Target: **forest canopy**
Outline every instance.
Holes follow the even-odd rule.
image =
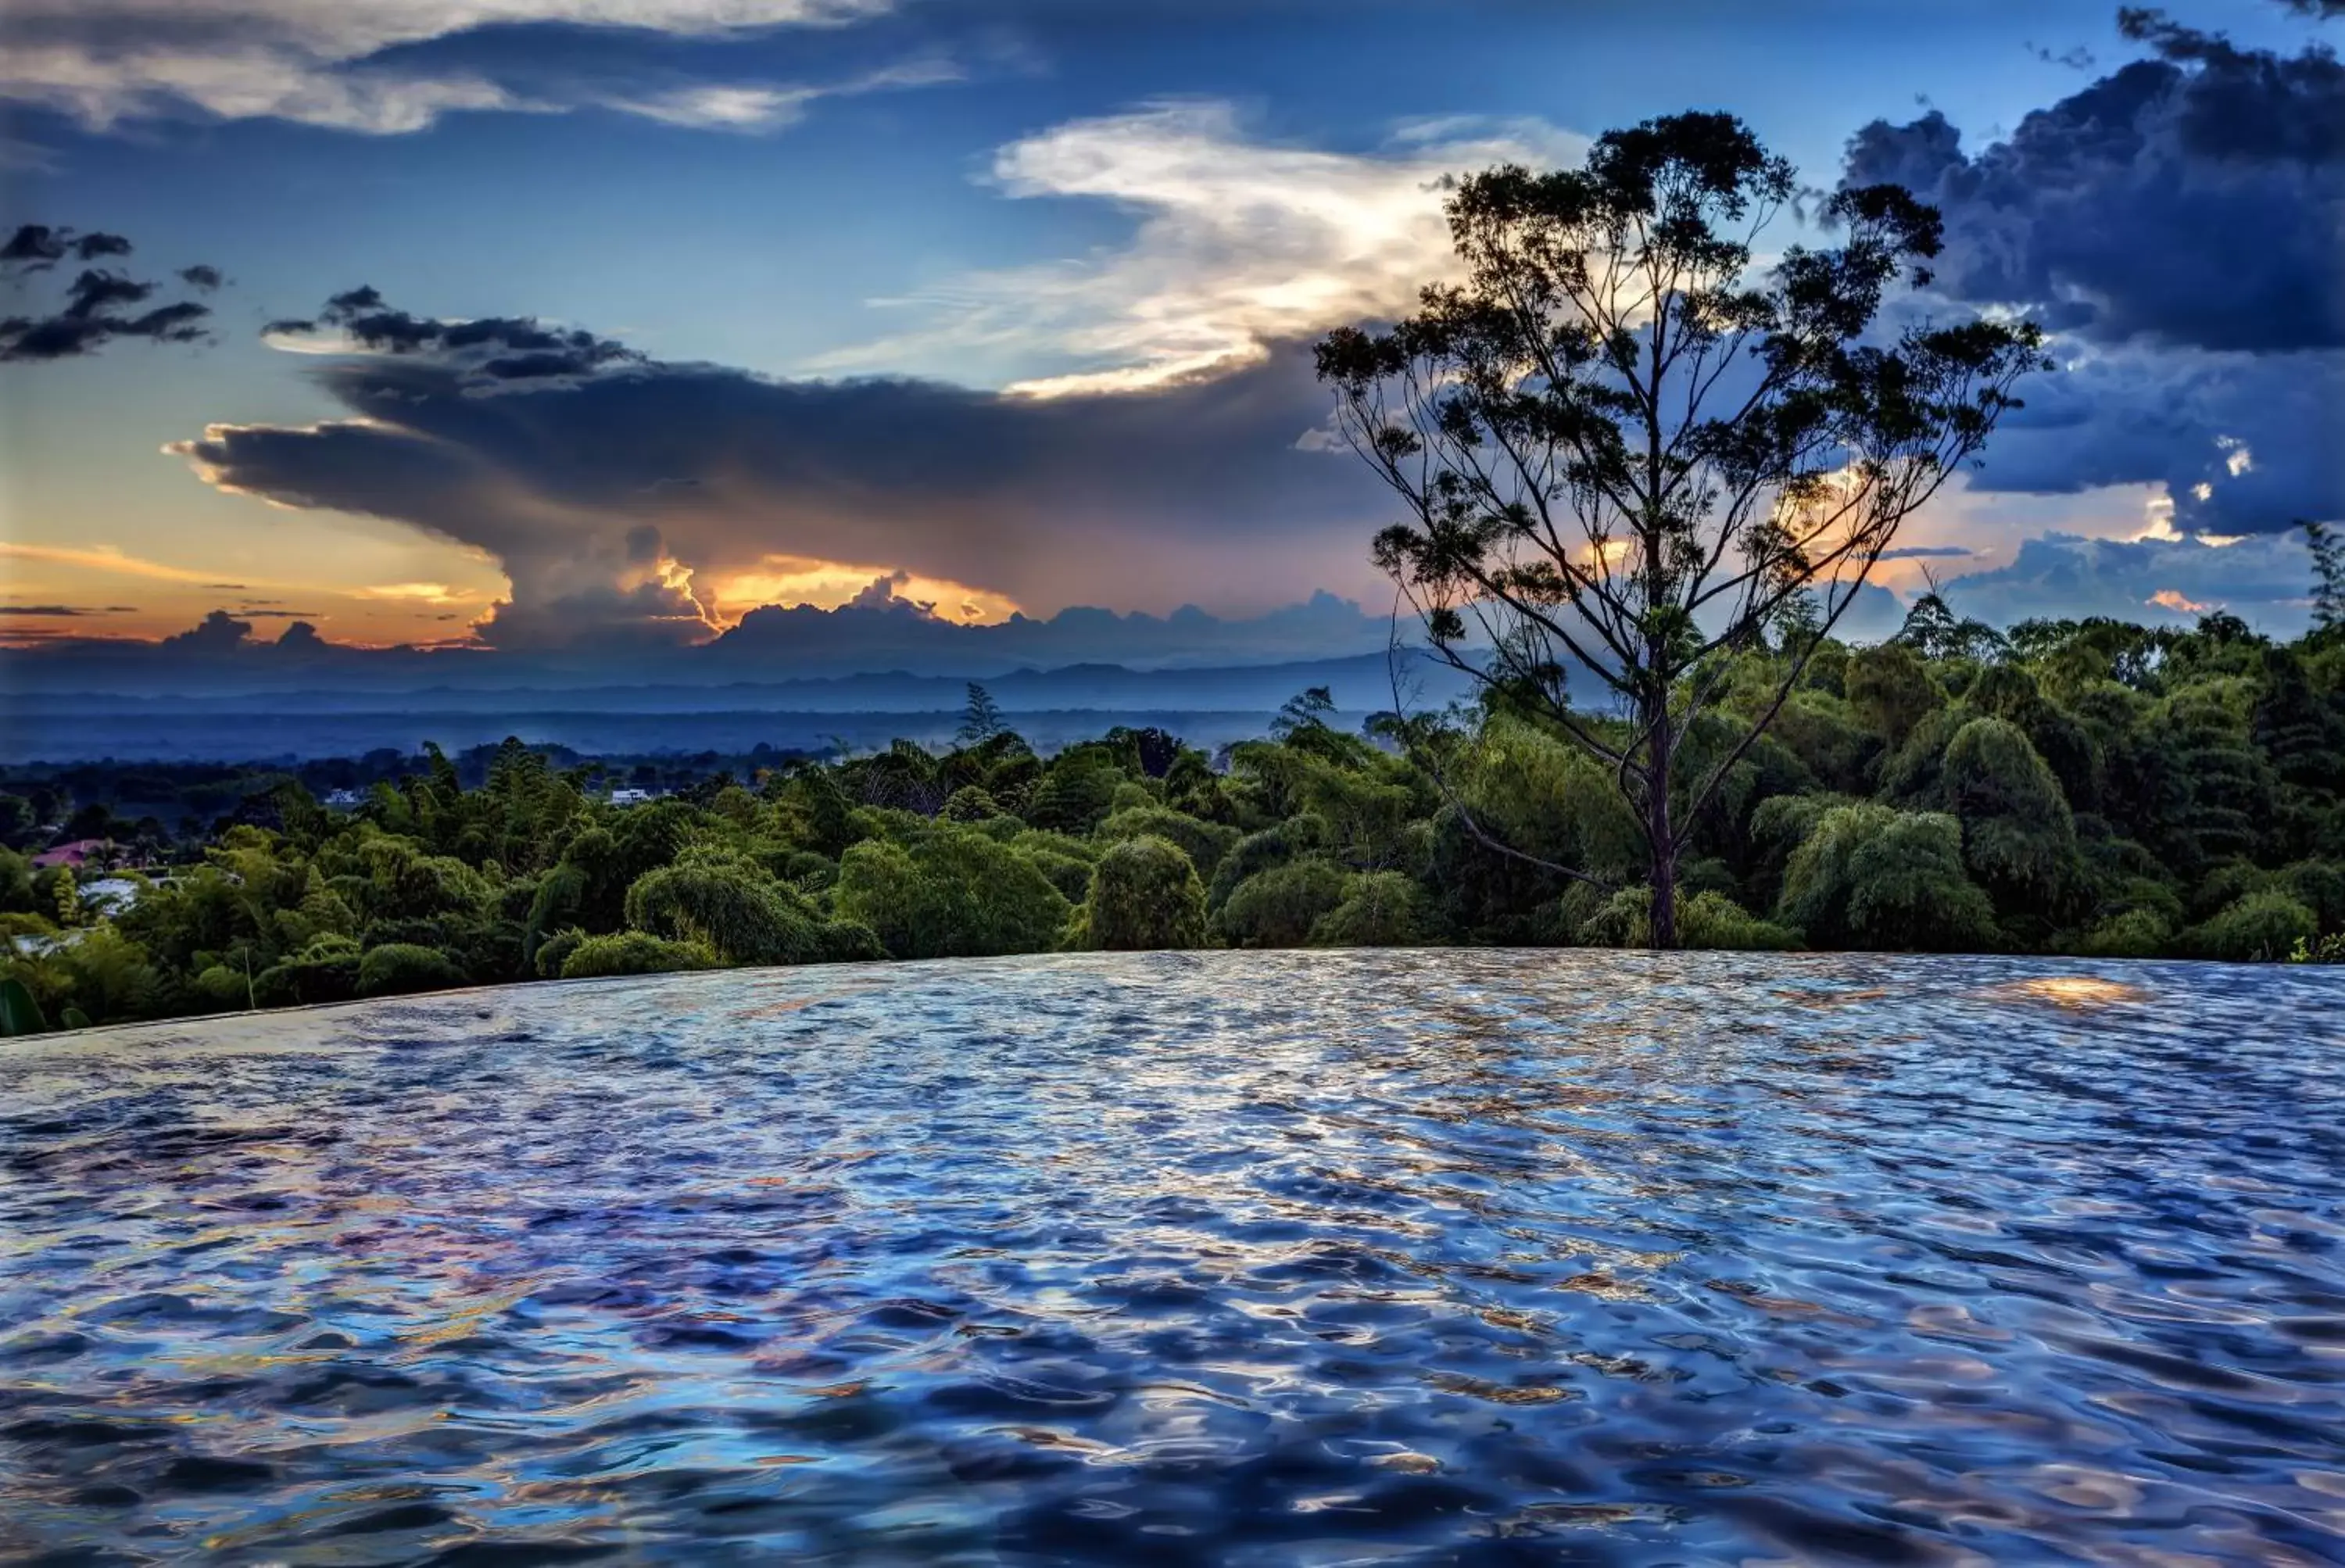
[[[1636,822],[1619,794],[1538,705],[1510,703],[1502,685],[1468,708],[1346,723],[1319,692],[1298,696],[1265,736],[1208,756],[1158,730],[1122,728],[1043,758],[976,691],[960,744],[782,764],[627,807],[593,792],[590,774],[509,739],[474,788],[433,748],[418,769],[375,781],[353,809],[330,810],[290,778],[250,796],[174,864],[131,873],[128,902],[95,898],[96,870],[33,869],[25,852],[0,849],[0,919],[9,936],[0,1019],[9,1031],[328,1002],[462,985],[732,967],[1100,949],[1465,944],[1642,946],[1651,939],[1653,898]],[[1749,739],[1790,656],[1778,645],[1735,654],[1727,698],[1686,740],[1696,755],[1742,754],[1698,812],[1674,906],[1688,947],[1957,951],[2255,961],[2345,957],[2345,629],[2333,616],[2281,644],[2220,613],[2183,632],[2096,620],[2023,623],[2006,636],[1957,617],[1933,595],[1889,642],[1815,649],[1775,720]],[[1583,870],[1566,878],[1467,829],[1472,811],[1537,857]],[[19,845],[29,808],[0,799]]]

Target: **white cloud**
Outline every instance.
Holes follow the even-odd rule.
[[[636,99],[591,97],[576,102],[523,96],[477,74],[460,71],[414,73],[364,65],[377,52],[496,24],[553,22],[638,28],[701,37],[759,26],[838,25],[886,9],[892,0],[9,0],[0,29],[0,98],[56,109],[97,130],[134,117],[197,111],[224,118],[271,117],[380,135],[418,130],[452,109],[551,112],[594,104],[682,124],[758,127],[787,123],[819,88],[697,87]]]
[[[1229,105],[1201,102],[1159,105],[1134,113],[1065,124],[1000,149],[990,179],[1012,198],[1080,198],[1117,203],[1139,218],[1127,243],[1067,262],[982,272],[898,304],[918,309],[936,324],[826,359],[815,369],[869,369],[956,350],[1047,349],[1065,357],[1069,369],[1011,388],[1033,395],[1139,390],[1258,362],[1270,342],[1410,308],[1419,287],[1454,267],[1438,182],[1504,160],[1548,165],[1577,160],[1587,140],[1539,123],[1448,120],[1408,125],[1381,151],[1343,154],[1250,140]]]

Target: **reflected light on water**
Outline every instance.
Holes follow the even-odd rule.
[[[2044,1002],[2066,1009],[2081,1011],[2148,1000],[2149,993],[2144,987],[2092,976],[2074,975],[2053,975],[2019,980],[1988,989],[1987,995],[2013,1000]]]

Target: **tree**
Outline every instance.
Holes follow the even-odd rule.
[[[956,734],[957,742],[966,748],[979,746],[1007,730],[1008,725],[997,703],[983,686],[970,681],[967,686],[967,700],[962,721]]]
[[[1894,185],[1842,188],[1822,213],[1843,236],[1838,249],[1791,248],[1768,275],[1751,277],[1754,239],[1797,189],[1793,170],[1731,115],[1690,112],[1599,137],[1583,168],[1540,173],[1507,166],[1466,179],[1447,208],[1466,283],[1424,290],[1420,312],[1387,332],[1339,329],[1318,345],[1318,373],[1335,388],[1342,434],[1400,499],[1406,519],[1378,535],[1374,555],[1421,619],[1435,654],[1485,686],[1508,692],[1603,762],[1639,814],[1653,897],[1652,943],[1674,947],[1678,860],[1700,810],[1798,683],[1810,653],[1832,629],[1908,515],[1982,447],[2023,373],[2043,362],[2036,329],[1975,319],[1911,326],[1887,346],[1864,341],[1891,282],[1940,249],[1940,216]],[[1758,648],[1788,611],[1814,628],[1781,665],[1772,694],[1698,779],[1676,776],[1680,738],[1727,694],[1729,654]],[[1566,671],[1576,664],[1625,708],[1626,725],[1604,725],[1567,699]]]
[[[2315,636],[2324,640],[2345,635],[2345,542],[2321,522],[2299,521],[2314,562],[2315,578],[2312,598],[2312,619]]]
[[[1071,945],[1093,950],[1138,951],[1203,947],[1207,936],[1203,889],[1188,857],[1176,846],[1160,837],[1143,837],[1122,842],[1104,853],[1093,870],[1088,899],[1078,914]]]

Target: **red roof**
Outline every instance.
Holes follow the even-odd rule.
[[[44,869],[65,864],[78,869],[92,856],[103,850],[116,848],[112,841],[100,839],[86,839],[53,847],[34,856],[30,864],[36,869]]]

